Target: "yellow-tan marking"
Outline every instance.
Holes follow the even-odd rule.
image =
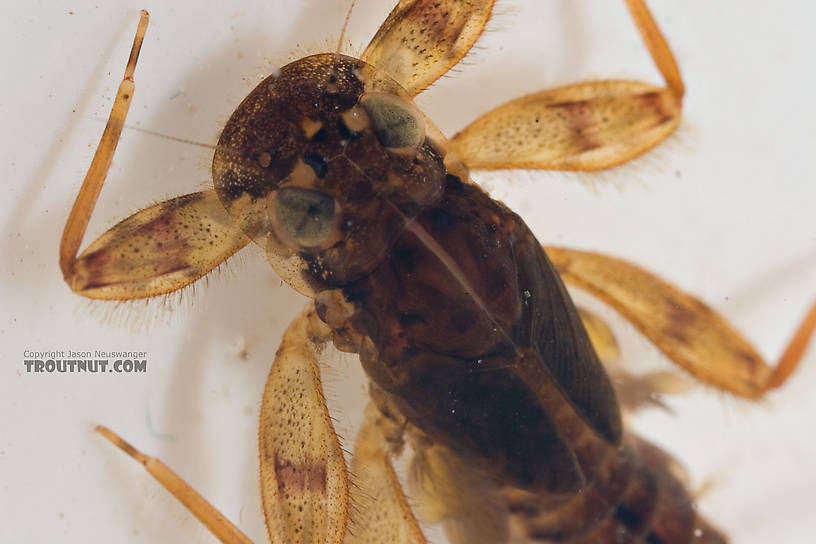
[[[758,398],[769,389],[781,385],[798,364],[816,325],[816,303],[809,311],[808,315],[799,327],[777,366],[772,368],[762,358],[753,346],[719,315],[703,303],[641,268],[621,260],[595,253],[552,247],[546,247],[546,252],[564,280],[590,292],[614,308],[636,327],[673,361],[701,380],[732,393],[749,398]]]
[[[531,168],[569,170],[594,170],[606,168],[631,160],[663,140],[677,128],[680,119],[681,104],[671,91],[638,82],[610,81],[574,85],[530,95],[503,105],[476,120],[452,138],[451,144],[462,160],[473,169]]]
[[[362,59],[387,73],[401,84],[411,96],[418,94],[460,61],[464,57],[481,34],[493,8],[494,0],[401,0],[389,15],[362,55]]]
[[[313,339],[328,332],[315,315],[310,303],[308,310],[303,312],[286,331],[269,375],[262,400],[259,431],[260,467],[263,509],[271,542],[284,544],[309,543],[341,543],[345,534],[348,511],[348,480],[344,458],[325,404]]]
[[[147,208],[120,222],[91,244],[76,260],[70,285],[73,290],[89,298],[106,299],[129,299],[149,297],[174,291],[189,284],[206,274],[248,243],[249,239],[233,222],[221,204],[214,191],[209,190],[176,198]]]

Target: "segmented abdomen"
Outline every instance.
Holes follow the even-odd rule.
[[[620,449],[610,448],[596,441],[577,450],[584,471],[594,476],[580,493],[570,497],[539,497],[517,490],[506,490],[502,492],[507,504],[509,528],[514,537],[525,537],[534,542],[550,542],[607,544],[630,543],[663,544],[721,544],[727,542],[726,538],[698,514],[681,476],[682,470],[672,458],[651,444],[629,433]]]

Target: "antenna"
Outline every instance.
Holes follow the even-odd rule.
[[[177,137],[125,123],[123,126],[127,130],[139,132],[164,139],[176,142],[190,145],[222,152],[236,157],[242,160],[241,153],[237,150],[232,148],[200,142],[195,140]]]
[[[194,140],[177,137],[133,125],[127,124],[124,124],[124,128],[134,131],[143,133],[172,141],[191,145],[214,150],[231,151],[227,148],[219,147],[215,145],[199,142]]]
[[[336,50],[336,54],[340,54],[344,37],[351,13],[356,3],[356,0],[352,0],[351,4],[346,15],[344,22],[338,42]]]

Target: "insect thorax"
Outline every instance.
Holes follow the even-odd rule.
[[[563,492],[577,490],[584,480],[577,459],[557,428],[552,416],[568,401],[597,433],[613,443],[620,439],[620,423],[613,391],[584,334],[576,313],[555,271],[527,226],[512,212],[469,182],[469,174],[438,131],[414,105],[407,93],[392,79],[359,59],[324,53],[293,62],[257,86],[235,111],[222,133],[212,165],[217,194],[234,221],[263,248],[278,273],[297,290],[315,298],[319,316],[333,329],[337,347],[358,353],[369,376],[412,423],[499,478],[525,488]],[[553,350],[553,337],[568,340]],[[591,396],[585,380],[594,384]]]

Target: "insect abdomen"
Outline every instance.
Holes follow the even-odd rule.
[[[685,484],[681,481],[680,468],[676,461],[653,445],[631,434],[627,434],[620,448],[610,448],[593,441],[578,449],[583,471],[588,475],[588,483],[581,492],[570,497],[536,496],[516,490],[505,489],[500,493],[506,500],[509,530],[516,537],[527,538],[535,542],[549,542],[611,544],[626,542],[652,544],[724,544],[728,540],[698,514]]]
[[[444,521],[449,540],[454,544],[494,544],[500,542],[562,543],[567,544],[725,544],[728,540],[697,513],[676,461],[654,446],[631,434],[626,434],[621,447],[606,446],[588,433],[569,441],[575,448],[588,481],[580,491],[568,494],[532,493],[491,479],[466,459],[432,441],[421,431],[411,428],[409,434],[416,454],[412,464],[411,493],[423,512],[430,513],[430,522]]]

